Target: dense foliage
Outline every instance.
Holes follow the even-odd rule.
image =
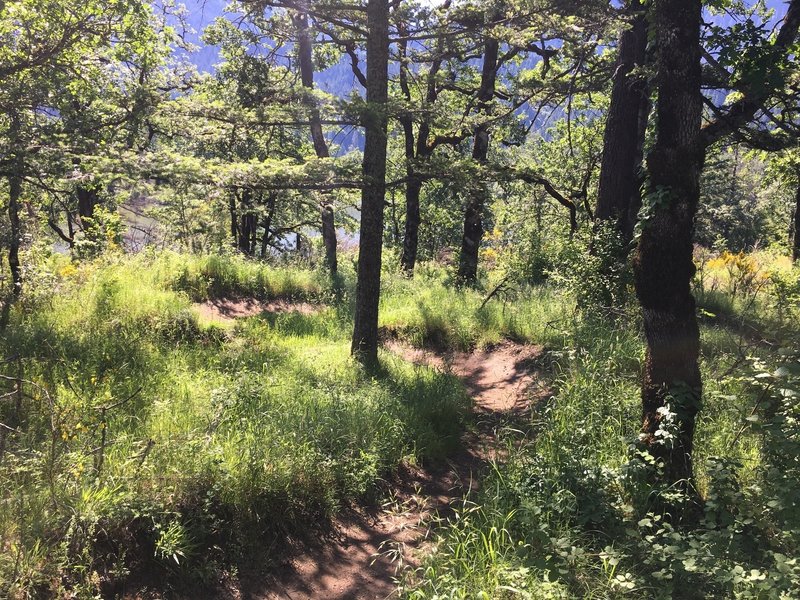
[[[419,1],[237,0],[195,32],[195,6],[136,0],[9,0],[0,4],[0,448],[0,597],[121,597],[153,584],[168,596],[232,581],[246,560],[274,568],[284,547],[303,537],[319,537],[346,507],[380,503],[409,465],[429,466],[453,456],[474,423],[469,396],[455,375],[409,363],[381,346],[392,339],[440,353],[490,348],[507,340],[544,348],[534,367],[552,388],[549,398],[498,432],[504,447],[475,492],[435,525],[434,541],[420,565],[398,577],[399,593],[409,598],[791,598],[800,595],[799,438],[800,258],[800,0],[783,3],[737,0],[473,0]],[[196,68],[198,49],[218,57],[211,69]]]

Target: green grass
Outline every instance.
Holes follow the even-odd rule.
[[[406,339],[416,346],[431,346],[443,349],[465,350],[493,345],[505,339],[549,345],[563,343],[575,316],[569,301],[562,302],[563,296],[556,290],[545,286],[514,289],[512,294],[493,298],[481,307],[489,291],[470,288],[458,289],[445,269],[431,264],[422,264],[412,281],[400,276],[386,278],[380,308],[380,325],[388,334]]]
[[[158,255],[157,259],[150,262],[152,270],[161,284],[172,289],[184,292],[194,301],[202,301],[210,298],[245,297],[263,300],[279,298],[302,299],[319,299],[329,287],[325,276],[319,271],[288,266],[276,267],[266,263],[249,260],[239,255],[190,255],[167,252]]]
[[[402,596],[409,599],[458,598],[785,598],[800,595],[800,512],[797,505],[800,447],[797,439],[795,390],[800,389],[792,353],[781,359],[773,346],[753,344],[753,324],[760,326],[768,339],[783,334],[783,344],[792,347],[785,320],[772,313],[770,291],[765,288],[757,299],[758,321],[752,312],[753,303],[714,292],[702,298],[727,311],[728,320],[705,316],[701,330],[705,403],[697,424],[694,455],[698,487],[706,502],[705,513],[696,527],[680,529],[666,523],[649,502],[653,491],[635,446],[640,420],[639,387],[644,351],[635,310],[613,322],[587,315],[566,324],[560,346],[552,337],[548,356],[554,390],[553,398],[533,415],[533,439],[516,444],[510,435],[508,461],[492,470],[478,493],[438,530],[433,553],[403,581]],[[784,399],[774,390],[784,386]]]
[[[106,594],[133,569],[154,568],[170,582],[189,577],[211,580],[266,544],[313,532],[349,503],[369,501],[400,462],[437,460],[453,450],[465,420],[468,402],[457,380],[382,352],[380,368],[367,373],[349,358],[353,288],[351,271],[333,281],[319,271],[265,265],[231,256],[192,256],[163,253],[105,258],[75,266],[56,257],[39,269],[36,290],[16,306],[2,342],[2,355],[21,359],[0,365],[0,374],[25,378],[20,412],[4,398],[0,420],[17,430],[7,435],[0,475],[0,593],[14,597]],[[574,310],[576,297],[548,286],[522,287],[482,305],[489,289],[458,289],[442,267],[423,263],[414,279],[384,272],[380,324],[384,333],[419,345],[461,350],[489,346],[507,338],[545,346],[541,365],[554,388],[553,398],[538,407],[524,442],[511,430],[504,432],[508,461],[490,471],[477,494],[437,531],[434,553],[403,581],[401,592],[408,598],[786,598],[800,595],[797,432],[795,353],[776,354],[776,345],[792,348],[797,332],[792,273],[783,273],[788,291],[763,288],[753,300],[712,289],[700,297],[704,406],[697,424],[695,458],[698,485],[708,507],[697,528],[675,529],[654,512],[645,467],[635,451],[640,419],[639,389],[644,350],[636,309],[624,311],[613,320]],[[219,297],[293,298],[322,304],[318,314],[255,315],[224,327],[199,321],[191,303]]]
[[[240,321],[230,331],[200,324],[190,302],[210,295],[321,298],[325,292],[319,273],[267,267],[228,257],[194,257],[168,254],[110,259],[74,268],[62,262],[52,265],[54,293],[17,307],[2,343],[3,356],[18,355],[19,360],[2,365],[4,374],[25,378],[20,412],[6,401],[0,419],[20,432],[8,434],[0,470],[0,592],[11,597],[28,594],[92,596],[128,572],[156,560],[168,572],[213,577],[213,570],[234,562],[251,540],[276,540],[323,524],[347,504],[367,499],[400,462],[440,459],[456,446],[468,405],[462,388],[449,376],[384,355],[380,371],[367,373],[349,358],[347,307],[330,307],[315,315],[256,316]]]

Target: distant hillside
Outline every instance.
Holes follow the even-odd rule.
[[[183,0],[188,12],[188,23],[194,31],[187,36],[190,41],[198,46],[198,50],[191,54],[191,61],[203,72],[213,72],[215,65],[219,60],[218,47],[204,44],[201,39],[202,31],[218,17],[225,16],[229,0]],[[315,82],[321,90],[340,97],[348,96],[354,89],[362,94],[362,89],[353,74],[348,60],[344,58],[340,63],[316,75]],[[339,153],[342,154],[352,149],[363,147],[363,135],[359,128],[348,127],[338,131],[331,132],[328,136],[331,142],[339,147]],[[545,129],[552,118],[559,118],[561,111],[557,110],[551,114],[548,110],[540,116],[537,128]],[[727,15],[707,16],[708,21],[724,26],[733,25],[733,19]],[[766,6],[780,14],[783,13],[784,0],[766,0]],[[531,57],[524,66],[528,68],[538,61],[538,57]],[[722,98],[714,98],[718,103]]]

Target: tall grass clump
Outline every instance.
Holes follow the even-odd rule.
[[[431,346],[443,349],[467,350],[493,345],[505,339],[527,342],[549,344],[562,339],[564,323],[572,320],[573,315],[568,303],[559,302],[560,293],[549,286],[530,287],[509,285],[486,302],[496,284],[488,283],[486,289],[458,288],[451,279],[452,275],[440,266],[422,263],[412,280],[399,275],[387,277],[384,286],[385,291],[381,299],[380,325],[388,335],[402,338],[417,346]]]
[[[250,298],[265,300],[280,298],[289,299],[317,299],[328,286],[321,271],[295,266],[274,266],[268,263],[249,260],[238,254],[208,255],[195,255],[165,252],[152,260],[152,267],[165,287],[184,292],[194,301],[203,301],[212,298]]]

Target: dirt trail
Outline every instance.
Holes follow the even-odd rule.
[[[386,344],[387,349],[416,364],[432,366],[441,370],[452,373],[461,379],[474,402],[475,409],[480,412],[512,414],[525,412],[530,408],[531,396],[529,392],[534,391],[539,382],[535,370],[535,362],[542,352],[542,347],[516,344],[511,342],[505,342],[486,350],[471,352],[452,352],[444,354],[438,354],[428,350],[421,350],[396,341],[392,341]]]
[[[464,435],[462,450],[443,466],[424,469],[408,469],[397,477],[393,500],[379,510],[372,512],[351,512],[337,522],[334,535],[314,547],[302,549],[282,571],[265,576],[242,577],[239,597],[262,600],[381,600],[392,598],[395,590],[394,580],[399,564],[415,566],[429,537],[431,517],[437,514],[446,515],[451,505],[477,486],[476,476],[499,451],[496,437],[498,428],[507,423],[526,419],[532,404],[548,393],[537,376],[533,363],[541,352],[541,348],[507,342],[486,351],[440,355],[391,341],[385,348],[412,362],[451,372],[461,378],[474,401],[478,424],[475,430]]]
[[[231,324],[238,318],[253,316],[265,313],[276,314],[294,312],[306,315],[313,315],[322,310],[323,306],[303,302],[280,299],[263,302],[249,298],[238,299],[232,298],[225,298],[221,299],[214,299],[192,305],[193,309],[206,321],[223,325]]]

